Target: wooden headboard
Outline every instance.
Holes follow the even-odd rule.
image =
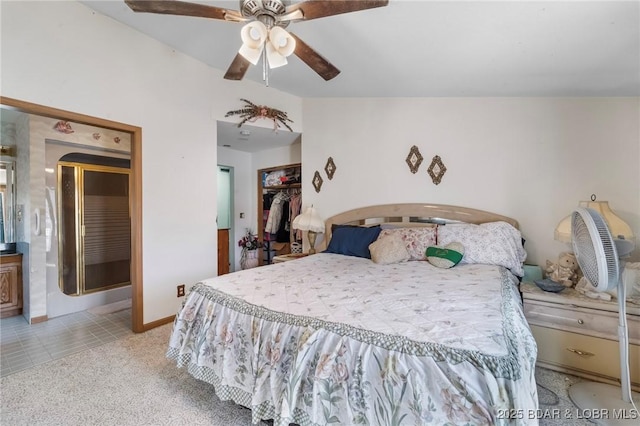
[[[476,209],[456,206],[435,204],[403,203],[397,204],[376,205],[354,209],[332,216],[325,221],[325,233],[323,245],[330,241],[332,225],[339,224],[359,225],[364,226],[385,223],[401,226],[413,227],[424,226],[433,226],[433,224],[460,222],[478,224],[489,222],[502,221],[506,222],[518,229],[519,225],[516,219],[494,213]]]

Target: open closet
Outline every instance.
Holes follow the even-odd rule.
[[[259,244],[258,254],[259,260],[259,265],[271,264],[274,256],[302,251],[302,235],[300,231],[295,231],[290,227],[293,220],[300,212],[302,202],[301,183],[301,163],[292,164],[262,169],[258,170],[258,227],[257,225]]]

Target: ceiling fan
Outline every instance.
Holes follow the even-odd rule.
[[[306,21],[329,16],[386,6],[389,0],[304,0],[293,4],[288,0],[239,0],[239,10],[228,9],[196,3],[168,0],[125,0],[126,4],[135,12],[141,12],[199,17],[235,22],[246,23],[241,32],[243,44],[223,77],[230,80],[241,80],[251,64],[256,65],[261,56],[263,60],[263,78],[268,83],[268,67],[273,68],[287,64],[286,58],[293,53],[324,79],[328,81],[337,76],[341,71],[298,37],[284,29],[292,22]]]

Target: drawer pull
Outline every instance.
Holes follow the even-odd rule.
[[[567,348],[567,350],[581,356],[587,357],[596,355],[593,353],[587,352],[572,348]]]
[[[578,324],[582,324],[580,325],[584,324],[584,321],[582,319],[578,319]]]

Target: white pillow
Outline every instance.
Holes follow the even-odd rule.
[[[511,225],[502,221],[479,224],[449,224],[438,227],[437,234],[438,245],[443,246],[455,242],[463,243],[465,251],[461,263],[478,263],[502,266],[508,269],[514,274],[520,277],[524,276],[523,263],[527,255],[523,247],[521,232]]]
[[[396,234],[393,234],[379,237],[376,241],[369,245],[369,249],[372,261],[379,264],[389,264],[403,262],[409,260],[410,256],[406,248],[405,243],[400,235]]]

